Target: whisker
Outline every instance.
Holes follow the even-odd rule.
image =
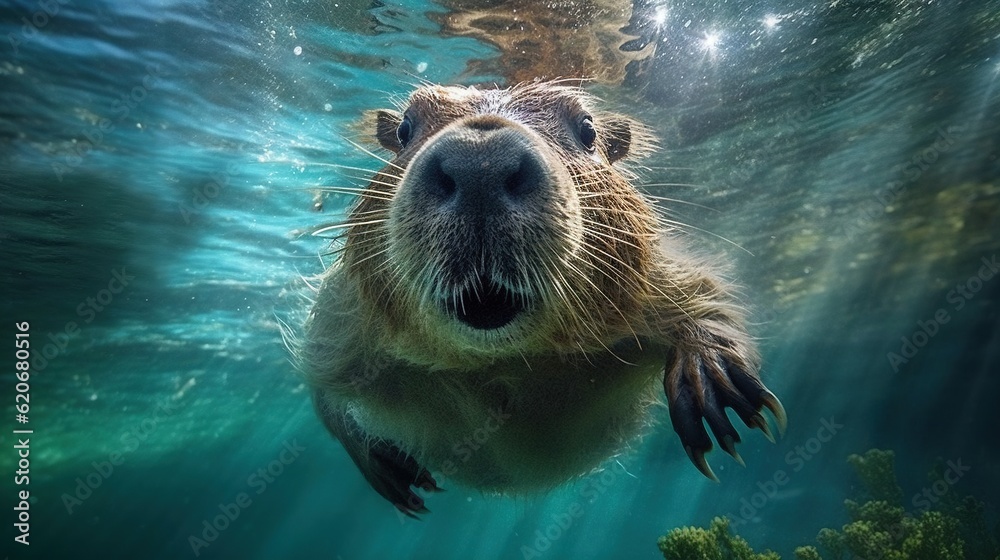
[[[661,171],[692,171],[696,168],[684,167],[678,167],[656,166],[646,166],[646,168],[650,170]]]
[[[628,319],[611,298],[581,270],[570,262],[566,262],[566,266],[578,276],[586,281],[599,294],[604,297],[625,323],[625,325],[635,338],[636,343],[639,343],[639,338]],[[613,351],[590,326],[591,321],[585,321],[584,324],[594,338],[605,350],[619,361],[628,365],[635,365],[627,361]],[[583,303],[577,295],[576,300],[583,307]],[[587,309],[585,306],[580,309]]]
[[[331,193],[350,195],[355,195],[367,198],[390,201],[393,199],[392,196],[380,191],[365,188],[326,186],[320,186],[313,189]]]
[[[306,164],[321,167],[330,167],[332,168],[363,172],[369,175],[374,175],[380,171],[377,169],[372,169],[336,163],[326,162],[309,162]]]
[[[368,210],[361,210],[358,208],[354,208],[349,216],[352,218],[381,214],[388,217],[388,213],[387,209],[383,208],[379,208]]]
[[[654,188],[663,187],[674,187],[697,188],[704,188],[708,185],[704,185],[685,183],[647,183],[639,185],[639,187],[650,187]]]
[[[586,247],[587,255],[599,261],[617,274],[620,279],[627,282],[634,280],[625,277],[622,272],[612,265],[617,263],[630,269],[632,268],[617,257],[606,252],[597,247],[587,244],[583,247]],[[642,285],[652,290],[675,306],[679,309],[684,310],[674,298],[663,290],[661,287],[651,282],[645,277],[640,277],[639,279]],[[689,298],[682,287],[675,281],[671,279],[669,284],[687,298]],[[590,251],[595,251],[607,256],[615,262],[609,262]],[[602,270],[601,272],[610,278],[607,272]]]
[[[700,204],[684,200],[654,195],[647,193],[642,193],[643,197],[651,200],[688,205],[716,212],[721,212],[721,210]],[[608,191],[595,191],[578,195],[578,199],[583,199],[599,197],[606,197],[613,198],[621,195],[617,193]]]
[[[559,294],[561,299],[561,303],[567,308],[574,308],[587,315],[586,320],[580,321],[595,339],[600,339],[596,332],[589,326],[593,323],[589,319],[589,315],[591,310],[590,306],[585,305],[577,291],[570,289],[560,289]],[[565,284],[566,282],[559,269],[551,260],[551,258],[542,258],[540,262],[545,269],[550,279],[560,278],[563,281],[559,284]],[[577,305],[573,306],[570,300],[571,297],[576,300]]]
[[[383,157],[360,144],[350,139],[345,139],[348,143],[368,155],[384,163],[388,166],[395,168],[401,172],[405,172],[405,168],[400,166],[392,161]]]
[[[622,319],[625,325],[633,335],[637,343],[639,343],[639,338],[637,334],[631,326],[628,317],[620,310],[611,297],[606,294],[592,279],[576,266],[570,262],[565,262],[566,266],[581,278],[587,282],[599,295],[603,297],[618,314]],[[619,359],[625,363],[630,363],[623,360],[612,352],[600,339],[592,330],[592,333],[605,348]]]
[[[683,228],[688,228],[710,235],[730,244],[752,256],[756,256],[752,252],[733,241],[725,237],[710,231],[688,224],[664,218],[665,222],[672,225]]]
[[[353,263],[356,266],[364,263],[369,260],[373,259],[382,255],[389,252],[387,247],[383,249],[375,252]]]
[[[585,228],[587,232],[616,241],[637,249],[641,249],[642,248],[626,239],[607,233],[605,233],[589,228]],[[586,218],[582,218],[584,223],[600,227],[629,236],[634,235],[627,231],[604,223],[603,223]]]
[[[359,222],[354,222],[349,220],[344,222],[323,226],[311,233],[315,236],[331,231],[357,226],[372,225],[383,223],[387,220],[383,218],[384,219],[370,220]]]
[[[580,209],[600,213],[612,213],[616,215],[633,217],[643,221],[651,219],[655,219],[655,215],[637,212],[629,209],[609,206],[605,207],[599,207],[581,206]]]
[[[722,212],[719,209],[697,203],[673,198],[654,195],[643,193],[643,196],[658,202],[665,202],[683,204],[703,209],[714,212]]]
[[[595,169],[587,169],[583,170],[575,169],[570,169],[570,176],[574,181],[576,183],[578,179],[587,179],[593,177],[606,177],[607,170],[599,168]],[[584,184],[587,186],[596,185],[604,185],[604,183],[595,181],[596,182]],[[583,184],[578,186],[584,186]]]
[[[371,184],[384,186],[392,188],[397,188],[402,178],[397,176],[385,174],[379,174],[374,177],[368,178],[360,177],[354,178],[359,180],[366,181]],[[381,181],[375,177],[385,176],[390,179],[395,179],[397,182],[390,182],[382,180]]]
[[[636,279],[627,276],[614,265],[619,264],[631,270],[633,269],[623,262],[617,257],[596,247],[590,246],[586,246],[586,255],[598,263],[604,265],[604,268],[600,267],[596,267],[601,273],[609,279],[619,281],[625,284],[632,285]],[[610,261],[603,258],[597,253],[607,256]],[[640,277],[640,284],[648,284],[648,282],[644,282]]]

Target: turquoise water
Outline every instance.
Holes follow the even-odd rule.
[[[419,522],[402,518],[369,488],[341,448],[321,428],[281,341],[280,320],[299,321],[306,306],[301,279],[322,269],[327,241],[301,232],[342,217],[350,198],[329,194],[315,212],[315,188],[352,180],[330,163],[374,169],[377,163],[355,146],[357,115],[404,95],[418,80],[452,83],[502,82],[501,48],[472,37],[442,33],[440,23],[450,8],[429,2],[51,2],[0,5],[0,259],[4,352],[0,511],[6,511],[2,550],[11,558],[658,558],[657,536],[725,514],[750,544],[784,554],[848,520],[841,505],[859,486],[845,458],[873,447],[893,449],[908,511],[921,507],[912,497],[933,484],[925,475],[937,458],[970,467],[946,492],[1000,504],[995,400],[1000,391],[1000,284],[988,266],[1000,253],[1000,2],[856,2],[638,2],[627,32],[641,38],[627,48],[656,50],[613,82],[588,86],[610,104],[650,124],[663,149],[644,163],[649,193],[685,202],[662,204],[692,246],[727,263],[750,304],[768,383],[789,410],[790,430],[774,445],[745,430],[744,468],[717,451],[708,457],[722,483],[708,482],[691,466],[667,422],[602,471],[538,497],[497,498],[452,485],[428,501],[432,513]],[[16,422],[13,342],[21,322],[28,322],[34,353],[27,424]],[[30,429],[30,483],[15,483],[17,429]],[[15,543],[18,490],[29,490],[30,546]]]

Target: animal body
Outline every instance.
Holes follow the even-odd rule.
[[[600,110],[598,102],[580,89],[555,82],[533,82],[501,90],[426,85],[413,92],[399,111],[379,111],[375,120],[377,141],[393,155],[360,193],[346,223],[342,253],[322,277],[298,352],[319,416],[376,491],[409,516],[428,511],[414,487],[439,490],[432,472],[487,492],[519,494],[546,489],[590,471],[628,446],[663,408],[655,406],[665,394],[672,424],[692,462],[707,476],[715,478],[704,457],[714,442],[741,462],[734,446],[741,438],[724,411],[728,406],[747,426],[771,433],[761,410],[769,409],[783,430],[785,410],[758,377],[759,359],[730,288],[705,264],[662,242],[667,231],[650,202],[636,189],[624,162],[650,150],[647,128],[631,118]]]

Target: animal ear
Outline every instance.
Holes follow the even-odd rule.
[[[400,143],[397,132],[403,118],[402,114],[395,111],[387,110],[378,110],[376,114],[376,136],[379,143],[382,147],[398,154],[404,148]]]
[[[606,155],[610,163],[613,163],[624,158],[628,155],[632,142],[632,123],[629,118],[613,116],[606,119],[603,123],[601,136],[605,147]]]

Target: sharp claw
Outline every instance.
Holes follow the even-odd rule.
[[[787,416],[784,408],[775,395],[769,391],[765,390],[760,397],[763,403],[771,412],[775,418],[779,433],[779,437],[783,437],[787,426]]]
[[[744,461],[738,452],[735,447],[735,442],[733,437],[727,434],[719,443],[721,448],[732,457],[740,465],[745,468],[746,466]]]
[[[423,490],[429,492],[442,492],[445,490],[438,486],[434,481],[428,481],[418,486]]]
[[[405,515],[413,519],[420,520],[421,518],[416,514],[426,514],[430,513],[430,510],[424,506],[414,509],[407,506],[403,504],[394,504],[397,510],[398,510]]]
[[[755,365],[742,359],[737,345],[703,330],[697,330],[696,342],[706,338],[720,343],[702,351],[682,346],[674,348],[668,355],[663,379],[664,391],[667,397],[671,421],[690,460],[703,475],[714,481],[718,480],[705,458],[705,454],[712,449],[712,435],[723,450],[742,466],[747,466],[735,447],[741,438],[724,411],[730,407],[750,429],[759,429],[771,443],[777,443],[768,416],[773,416],[779,437],[783,437],[787,426],[787,413],[777,397],[765,387],[757,374]],[[705,431],[704,421],[711,430],[711,436]],[[769,409],[770,415],[763,413],[764,408]]]
[[[704,452],[699,450],[697,451],[693,450],[690,446],[685,446],[685,450],[689,458],[702,474],[714,482],[719,482],[719,480],[707,462],[704,456]]]
[[[772,443],[777,443],[765,418],[758,413],[753,416],[750,422],[747,423],[749,427],[760,429],[768,440]]]
[[[424,470],[418,475],[414,485],[415,485],[425,491],[430,492],[440,492],[444,490],[438,486],[435,479],[433,477],[428,471]]]

